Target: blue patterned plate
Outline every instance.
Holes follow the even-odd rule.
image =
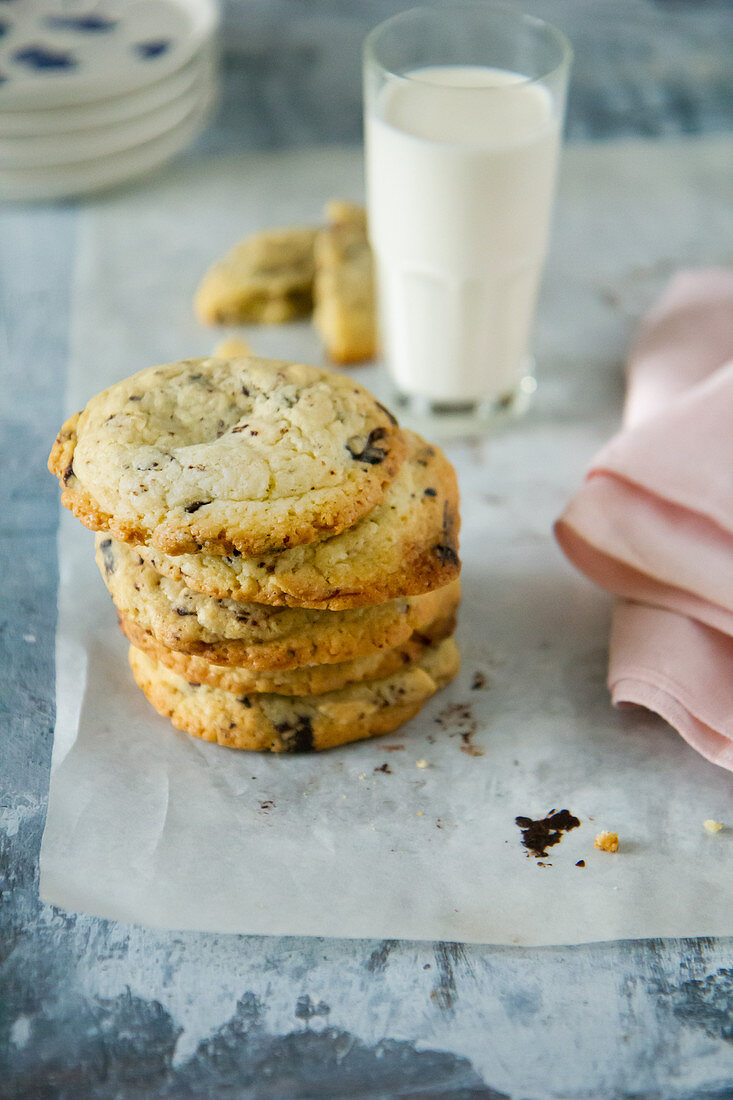
[[[189,116],[195,108],[209,98],[215,86],[211,73],[202,73],[192,87],[171,101],[155,109],[111,125],[107,124],[74,131],[31,136],[0,138],[0,178],[7,169],[42,168],[107,156],[162,137]]]
[[[109,126],[135,118],[164,106],[190,90],[206,74],[215,72],[215,60],[210,47],[198,54],[178,71],[140,90],[87,103],[64,107],[0,110],[0,144],[4,138],[33,137],[71,133],[93,127]]]
[[[177,72],[194,58],[212,39],[219,19],[214,0],[0,0],[0,111],[56,108],[84,104],[141,90]]]
[[[201,130],[215,101],[215,95],[211,94],[205,101],[196,106],[188,116],[162,136],[124,151],[73,163],[33,169],[16,169],[0,170],[0,200],[31,201],[74,197],[103,190],[130,181],[159,168],[185,149]]]

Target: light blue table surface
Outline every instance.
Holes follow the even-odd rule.
[[[38,852],[44,821],[54,717],[57,487],[44,465],[61,418],[69,334],[69,295],[80,207],[70,204],[0,207],[0,472],[0,1097],[366,1097],[665,1098],[733,1098],[733,952],[729,941],[642,941],[541,949],[165,933],[63,913],[37,900]],[[721,132],[731,127],[730,9],[719,0],[650,3],[646,0],[551,0],[526,6],[563,26],[577,49],[567,131],[571,141]],[[250,0],[225,6],[224,96],[219,113],[187,158],[230,151],[358,142],[360,133],[359,47],[366,29],[402,6],[390,0]]]

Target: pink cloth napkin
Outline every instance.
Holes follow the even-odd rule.
[[[613,615],[608,683],[615,705],[637,704],[659,713],[706,759],[733,771],[733,270],[681,271],[644,320],[629,359],[623,429],[594,459],[585,481],[555,525],[555,534],[565,554],[592,580],[620,597]]]

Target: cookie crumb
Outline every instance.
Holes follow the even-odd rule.
[[[36,636],[32,634],[24,634],[23,637],[24,642],[29,643],[27,644],[32,644],[36,642]]]
[[[619,848],[619,839],[618,834],[603,830],[595,837],[594,847],[602,851],[617,852]]]
[[[416,767],[422,769],[426,768],[429,766],[426,759],[421,759],[416,762]]]
[[[418,811],[417,814],[417,816],[423,816],[423,811]]]
[[[703,826],[706,832],[713,834],[720,832],[723,828],[723,823],[711,819],[707,819],[703,822]]]
[[[227,358],[235,358],[252,355],[252,349],[246,341],[239,337],[234,336],[230,336],[223,339],[217,343],[213,351],[214,357]]]

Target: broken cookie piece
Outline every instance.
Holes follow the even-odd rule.
[[[377,334],[374,265],[366,229],[366,214],[363,207],[341,200],[333,200],[325,206],[329,224],[317,234],[315,245],[314,324],[324,341],[329,356],[338,363],[351,363],[373,358],[377,347]]]
[[[204,277],[195,295],[194,304],[196,315],[202,322],[212,324],[262,323],[275,324],[306,316],[311,312],[313,302],[314,244],[317,230],[309,228],[286,228],[259,232],[242,241],[220,260],[213,264]]]

